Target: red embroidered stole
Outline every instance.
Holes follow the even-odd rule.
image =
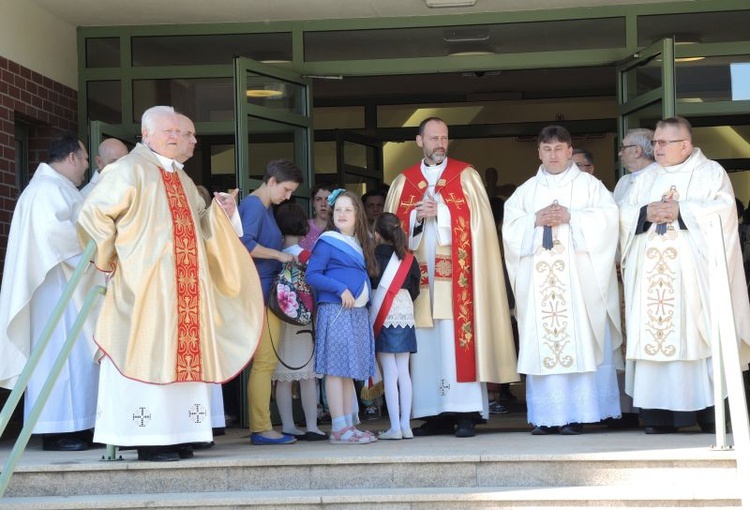
[[[461,184],[460,175],[463,170],[472,165],[449,158],[447,165],[436,185],[435,194],[441,195],[451,214],[452,253],[451,268],[455,352],[457,377],[458,382],[476,382],[476,363],[473,327],[474,314],[472,244],[470,213]],[[409,217],[417,202],[421,201],[428,184],[421,170],[421,162],[404,171],[405,182],[399,199],[396,213],[409,237]],[[426,280],[425,269],[421,279]]]
[[[177,338],[176,381],[181,382],[198,381],[202,380],[202,362],[199,344],[200,331],[199,316],[199,282],[198,251],[195,227],[187,198],[177,172],[168,172],[160,168],[170,211],[173,228],[177,303]]]
[[[411,267],[414,257],[412,253],[406,252],[404,259],[400,263],[398,268],[387,290],[385,297],[377,314],[373,325],[374,337],[377,337],[391,308],[394,298],[401,288]]]

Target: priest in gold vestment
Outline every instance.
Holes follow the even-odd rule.
[[[620,205],[620,244],[625,292],[627,340],[626,391],[641,410],[641,420],[647,434],[668,433],[697,423],[703,431],[711,433],[715,430],[711,336],[711,306],[707,233],[717,215],[721,217],[727,262],[733,313],[743,367],[747,366],[750,349],[750,310],[740,248],[734,193],[725,170],[692,145],[692,129],[686,118],[675,117],[658,121],[652,143],[657,165],[650,166],[638,177],[625,200]]]
[[[176,445],[211,441],[210,383],[223,383],[238,374],[250,360],[258,341],[264,312],[259,279],[238,236],[241,231],[233,195],[219,195],[207,209],[192,180],[175,163],[180,135],[179,120],[172,107],[153,107],[142,114],[143,141],[128,155],[108,167],[85,202],[78,219],[79,238],[84,247],[91,239],[97,244],[95,266],[111,275],[94,339],[103,353],[95,435],[95,441],[114,445],[138,447],[139,460],[168,461],[191,456],[192,452]]]
[[[621,416],[615,367],[622,366],[619,297],[615,269],[615,252],[617,245],[618,210],[610,193],[597,178],[579,170],[572,158],[571,136],[565,128],[553,125],[543,128],[538,138],[539,159],[543,162],[536,175],[520,186],[506,202],[503,229],[503,240],[509,277],[516,299],[516,310],[519,327],[519,372],[526,374],[528,422],[535,425],[532,434],[539,435],[558,432],[567,435],[581,434],[584,424]]]
[[[413,385],[413,417],[425,419],[425,424],[413,431],[415,435],[454,433],[458,437],[473,437],[475,423],[488,417],[486,382],[500,383],[517,381],[516,358],[497,234],[485,189],[477,172],[469,165],[447,157],[448,127],[442,119],[431,117],[421,123],[416,141],[423,151],[424,159],[398,176],[389,190],[385,209],[399,216],[422,272],[420,294],[415,303],[417,353],[412,355],[411,365]]]

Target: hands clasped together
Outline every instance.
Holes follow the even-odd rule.
[[[417,220],[422,221],[426,218],[437,217],[437,201],[430,194],[426,194],[423,199],[423,200],[417,203],[415,208],[417,212]]]
[[[569,209],[555,202],[536,212],[536,217],[535,226],[547,226],[554,227],[563,224],[569,223],[570,219],[570,214]]]
[[[679,202],[674,200],[669,200],[649,203],[646,212],[646,218],[648,222],[659,224],[670,223],[676,220],[679,214]]]

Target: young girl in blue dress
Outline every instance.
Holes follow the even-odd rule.
[[[353,423],[353,379],[367,379],[375,374],[374,338],[367,308],[371,293],[369,276],[377,273],[377,264],[374,254],[373,240],[369,234],[363,206],[358,196],[339,188],[329,195],[334,230],[322,233],[311,252],[306,275],[307,283],[317,291],[317,312],[315,346],[315,373],[326,374],[325,387],[332,420],[332,429],[329,440],[333,444],[367,444],[376,440],[374,434],[356,429]]]
[[[374,250],[379,267],[378,275],[372,278],[373,297],[370,314],[374,327],[376,354],[382,368],[386,402],[390,421],[390,429],[380,433],[379,438],[388,440],[411,439],[413,435],[410,425],[412,398],[412,386],[409,370],[410,354],[417,351],[413,302],[419,294],[421,274],[417,261],[408,250],[408,241],[397,216],[390,213],[383,213],[375,221],[375,233],[378,244]]]

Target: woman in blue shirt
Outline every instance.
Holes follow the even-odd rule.
[[[261,281],[264,299],[266,303],[275,277],[281,269],[282,263],[292,260],[294,256],[282,252],[282,235],[275,220],[272,207],[288,200],[303,180],[302,172],[295,164],[287,160],[273,160],[268,165],[260,187],[241,201],[239,207],[244,234],[241,240],[251,254]],[[270,416],[271,378],[278,361],[271,344],[271,338],[278,338],[280,333],[279,322],[274,315],[267,312],[267,323],[254,356],[247,387],[250,415],[251,443],[260,445],[271,444],[290,444],[297,440],[293,437],[273,430]]]

